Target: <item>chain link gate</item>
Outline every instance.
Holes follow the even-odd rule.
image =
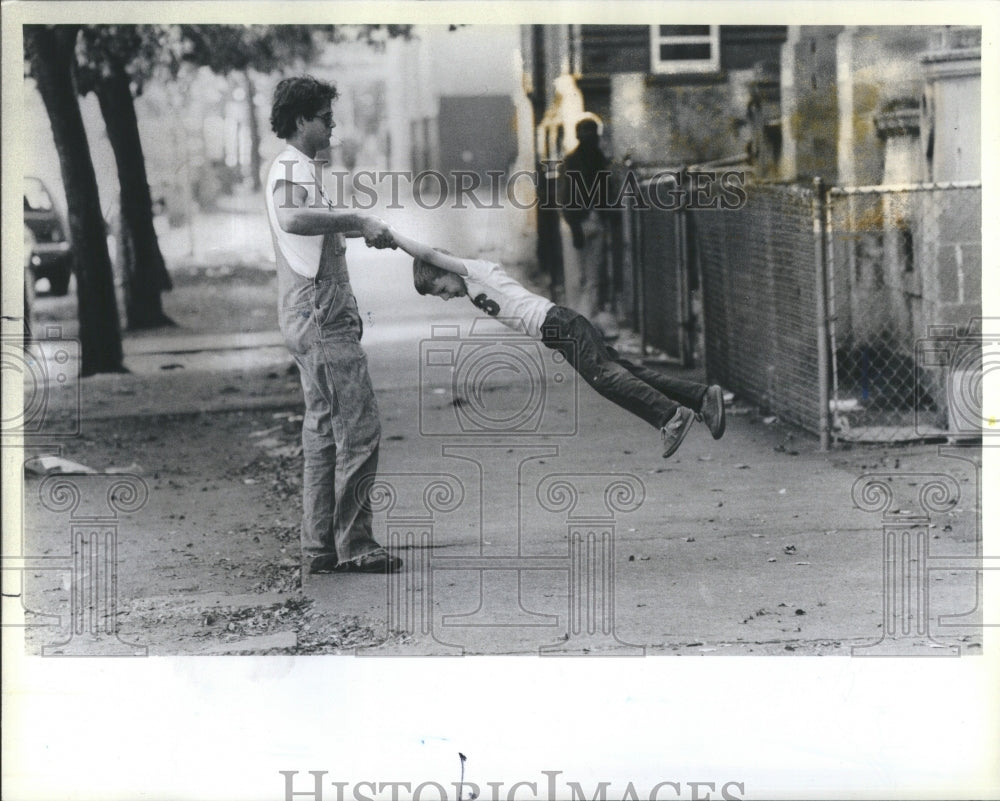
[[[821,436],[821,448],[826,445],[825,394],[825,346],[820,348],[823,315],[822,230],[819,199],[815,187],[797,185],[747,184],[747,203],[738,210],[695,210],[689,213],[701,269],[705,334],[705,360],[708,379],[792,423]]]
[[[830,348],[833,364],[830,406],[832,438],[847,442],[896,442],[937,437],[954,437],[961,432],[955,427],[965,412],[956,408],[949,385],[957,379],[954,364],[932,364],[922,356],[926,343],[935,340],[967,336],[971,320],[981,317],[981,183],[925,184],[830,189],[826,211],[827,256],[829,280]]]
[[[643,354],[650,347],[655,348],[665,360],[687,367],[691,366],[693,359],[693,342],[686,247],[686,219],[682,201],[684,191],[678,183],[678,172],[664,171],[639,183],[639,208],[629,208],[626,225],[630,225],[630,238],[638,270],[635,283],[638,328]]]

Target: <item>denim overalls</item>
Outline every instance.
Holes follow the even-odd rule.
[[[365,555],[380,548],[373,536],[370,490],[377,468],[380,433],[378,409],[367,367],[367,358],[360,346],[362,326],[345,261],[346,242],[342,234],[327,234],[324,239],[317,276],[310,280],[292,270],[276,243],[279,324],[287,346],[298,365],[305,402],[302,439],[304,461],[302,543],[304,559],[334,552],[340,562]]]

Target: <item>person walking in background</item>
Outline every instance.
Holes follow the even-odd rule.
[[[377,468],[381,428],[377,406],[361,342],[362,324],[345,262],[346,236],[363,236],[367,245],[378,248],[394,247],[387,224],[374,216],[338,208],[324,189],[317,154],[328,149],[334,123],[331,105],[338,95],[334,85],[308,76],[283,79],[275,88],[270,121],[273,132],[287,144],[269,167],[264,193],[277,264],[279,326],[299,371],[305,404],[302,432],[303,458],[303,516],[301,536],[303,567],[314,573],[347,572],[385,573],[399,570],[403,562],[383,549],[373,536],[370,487]]]
[[[560,169],[558,184],[558,200],[563,222],[562,244],[565,305],[597,324],[602,335],[613,333],[602,329],[613,323],[609,315],[602,312],[600,290],[606,284],[605,246],[608,217],[612,212],[609,202],[611,175],[608,159],[600,148],[600,119],[594,114],[585,114],[575,125],[578,146],[565,157]]]

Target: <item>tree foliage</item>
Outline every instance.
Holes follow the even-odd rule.
[[[376,49],[382,49],[390,38],[410,38],[411,25],[351,25],[347,26],[263,25],[180,25],[178,35],[184,47],[182,61],[205,67],[220,75],[242,73],[245,90],[250,137],[251,177],[255,191],[260,189],[260,135],[255,103],[256,88],[252,72],[267,74],[301,69],[315,58],[329,42],[361,41]]]
[[[141,95],[145,83],[154,76],[175,77],[182,65],[186,44],[181,37],[178,26],[158,25],[83,25],[76,47],[77,79],[81,96],[95,90],[96,83],[108,77],[120,65],[128,76],[134,96]]]
[[[93,92],[98,98],[116,160],[121,191],[121,242],[128,328],[149,328],[171,323],[162,312],[160,292],[171,287],[152,222],[152,207],[134,104],[147,82],[156,78],[176,80],[184,68],[206,67],[218,74],[242,73],[245,82],[252,141],[252,176],[259,182],[259,141],[252,72],[267,74],[302,69],[331,42],[359,41],[381,50],[390,39],[411,36],[411,25],[302,26],[298,25],[142,25],[40,26],[25,26],[26,74],[34,77],[45,102],[60,158],[76,260],[79,311],[85,374],[121,369],[120,329],[94,171],[76,96]]]
[[[382,49],[390,38],[410,38],[412,25],[333,25],[317,26],[295,25],[180,25],[178,34],[186,46],[183,60],[208,67],[219,75],[251,69],[261,73],[284,72],[290,69],[299,69],[315,58],[327,43],[358,41],[377,49]]]

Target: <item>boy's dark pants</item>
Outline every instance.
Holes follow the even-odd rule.
[[[679,404],[699,412],[707,385],[670,377],[651,369],[627,361],[604,342],[601,335],[589,320],[570,309],[556,305],[548,313],[542,328],[542,342],[548,347],[562,353],[579,375],[601,395],[660,429],[673,416]]]

